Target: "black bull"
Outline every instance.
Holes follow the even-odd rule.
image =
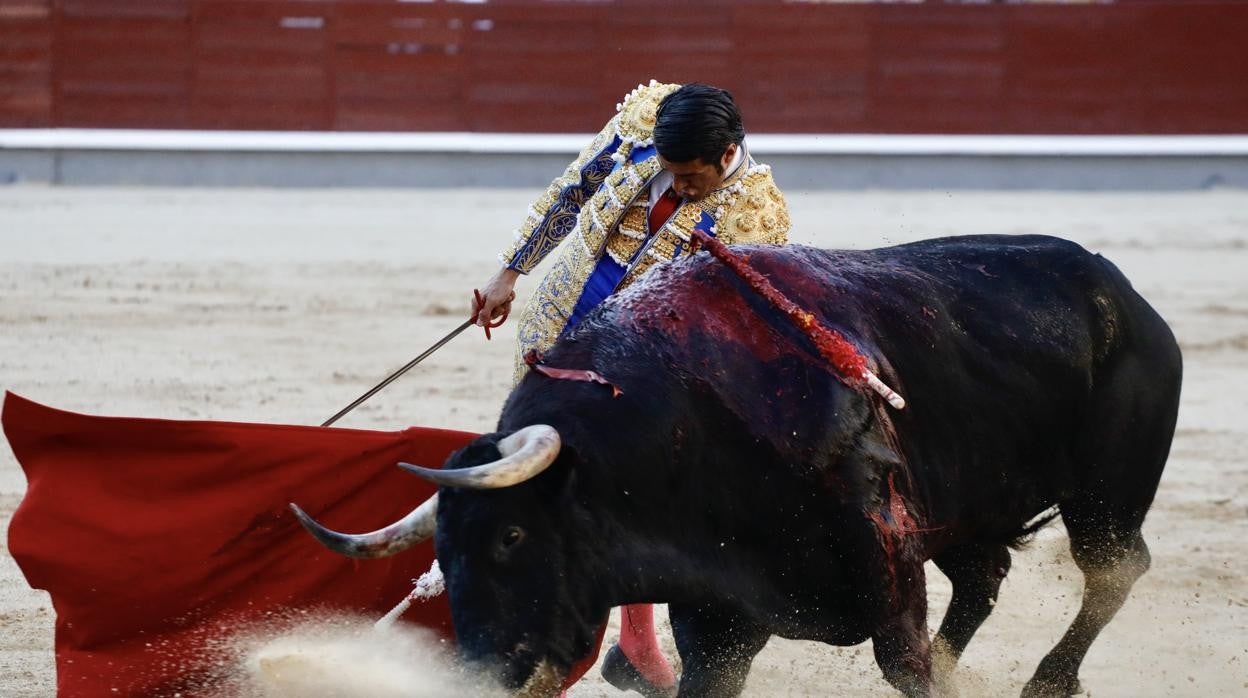
[[[948,672],[989,612],[1010,565],[1010,547],[1057,511],[1068,529],[1073,558],[1086,577],[1082,609],[1023,690],[1026,695],[1067,695],[1078,689],[1077,671],[1092,641],[1119,608],[1150,557],[1139,530],[1156,491],[1173,435],[1181,380],[1181,354],[1168,327],[1112,264],[1074,244],[1054,238],[981,236],[943,239],[860,252],[789,248],[739,248],[777,288],[857,346],[880,377],[909,401],[901,412],[837,377],[810,340],[724,266],[704,253],[666,267],[605,303],[544,357],[547,367],[594,370],[619,389],[530,373],[507,399],[497,429],[448,459],[447,470],[499,460],[498,440],[529,425],[551,425],[563,444],[545,473],[496,490],[442,485],[438,498],[436,550],[447,584],[458,642],[465,657],[490,663],[513,688],[543,672],[559,676],[588,651],[611,606],[641,602],[666,602],[683,665],[680,695],[739,694],[751,662],[771,635],[851,646],[870,638],[885,679],[906,694],[923,695]],[[924,564],[929,558],[952,581],[953,598],[935,640],[928,642]]]

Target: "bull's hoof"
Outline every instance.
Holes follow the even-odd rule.
[[[1038,676],[1033,676],[1024,687],[1021,694],[1021,698],[1066,698],[1083,693],[1083,689],[1077,677],[1061,678],[1042,678]]]
[[[608,651],[604,659],[601,670],[602,677],[615,688],[622,691],[635,691],[648,698],[671,698],[676,695],[675,687],[665,689],[649,682],[629,660],[616,643]]]

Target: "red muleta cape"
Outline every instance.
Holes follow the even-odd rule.
[[[284,615],[300,609],[337,609],[379,617],[412,590],[412,579],[430,568],[434,548],[429,541],[390,558],[352,561],[326,550],[303,530],[286,506],[293,500],[331,528],[352,532],[372,530],[396,520],[437,490],[434,486],[396,468],[398,461],[437,466],[476,434],[418,427],[395,432],[285,425],[85,416],[56,410],[6,392],[1,422],[14,454],[27,475],[28,489],[9,527],[9,548],[31,587],[48,591],[57,615],[55,645],[58,693],[72,697],[210,694],[212,672],[222,634],[274,613]],[[445,595],[414,604],[401,618],[451,637],[449,609]],[[597,650],[570,674],[569,685],[593,664]]]

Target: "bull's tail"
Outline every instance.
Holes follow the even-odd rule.
[[[1025,524],[1017,531],[1009,535],[1005,543],[1010,548],[1016,550],[1024,550],[1032,541],[1036,533],[1054,521],[1060,513],[1056,506],[1042,512]]]

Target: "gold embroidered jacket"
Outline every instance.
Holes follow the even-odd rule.
[[[517,380],[524,375],[521,357],[531,349],[544,350],[551,346],[573,317],[588,280],[605,256],[624,270],[614,290],[632,283],[652,267],[688,253],[691,229],[703,229],[726,243],[785,244],[790,222],[787,206],[767,166],[758,164],[746,153],[740,166],[728,175],[720,188],[699,201],[683,202],[669,220],[652,236],[648,236],[647,215],[650,182],[662,172],[652,138],[659,101],[680,85],[652,82],[631,92],[617,108],[617,114],[529,209],[528,215],[516,234],[515,240],[499,257],[506,266],[527,274],[564,240],[571,238],[527,304],[518,322]]]

